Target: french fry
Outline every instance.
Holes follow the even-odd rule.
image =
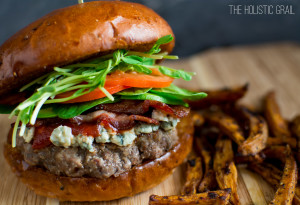
[[[185,195],[177,196],[179,195],[169,196],[165,196],[151,195],[149,199],[149,205],[162,205],[166,204],[171,205],[192,205],[196,204],[203,205],[214,205],[216,204],[221,205],[225,205],[229,203],[229,201],[231,190],[229,189],[226,189],[222,190],[214,191],[202,193],[190,195]]]
[[[225,104],[234,103],[240,99],[245,95],[248,90],[248,84],[245,84],[245,85],[237,87],[231,88],[225,88],[218,90],[213,90],[201,91],[207,93],[208,95],[207,97],[198,101],[188,101],[188,102],[192,109],[202,109],[210,107],[212,105],[220,105]]]
[[[204,176],[198,188],[198,192],[204,192],[212,190],[216,188],[217,188],[217,184],[215,176],[215,173],[213,169],[213,152],[210,148],[210,144],[207,141],[204,135],[199,137],[195,137],[195,146],[197,153],[201,155],[203,159],[205,169]]]
[[[288,144],[293,148],[296,148],[297,144],[296,139],[291,137],[285,138],[284,140],[280,138],[276,137],[268,137],[267,142],[267,146],[271,147],[272,146],[277,146],[281,145]]]
[[[300,137],[300,115],[297,116],[292,120],[291,125],[291,130],[292,134],[298,137]]]
[[[199,127],[203,125],[205,120],[204,121],[204,117],[200,114],[195,112],[192,114],[192,117],[194,125],[195,126]]]
[[[269,203],[272,204],[292,204],[292,200],[295,194],[295,189],[297,181],[297,165],[292,153],[292,152],[289,146],[287,145],[286,147],[280,146],[269,148],[268,149],[264,151],[265,155],[270,158],[275,158],[279,159],[284,163],[285,163],[284,169],[278,188],[275,194],[274,199]],[[284,152],[283,148],[285,148]]]
[[[235,119],[228,115],[222,112],[218,111],[216,112],[209,112],[204,114],[205,120],[206,120],[213,125],[217,127],[225,134],[229,137],[236,143],[239,145],[241,145],[245,140],[243,133],[240,127]]]
[[[282,171],[280,170],[276,167],[270,164],[264,163],[261,164],[257,163],[253,163],[248,165],[248,168],[255,172],[261,176],[269,183],[275,188],[277,189],[278,185],[279,186],[282,174]],[[298,186],[296,186],[295,191],[295,195],[293,199],[293,205],[299,205],[300,203],[300,187]]]
[[[202,161],[200,157],[197,157],[189,159],[187,162],[186,181],[182,189],[181,193],[182,195],[187,194],[196,194],[197,187],[198,187],[201,181],[203,174],[202,165]]]
[[[212,145],[208,142],[205,136],[196,136],[194,137],[195,143],[194,142],[195,147],[195,151],[201,156],[202,156],[204,162],[205,172],[209,171],[208,170],[213,168],[213,158],[212,160],[213,154],[213,149]]]
[[[284,146],[272,146],[267,148],[263,151],[263,152],[267,158],[275,159],[279,159],[281,162],[285,163],[286,155],[286,147]]]
[[[221,189],[230,188],[231,188],[232,192],[231,194],[230,201],[232,204],[239,205],[240,203],[239,198],[237,192],[237,170],[235,165],[233,161],[233,157],[234,157],[232,149],[232,144],[231,140],[219,138],[217,141],[216,146],[216,151],[214,159],[214,166],[213,166],[216,174],[216,178],[219,186]]]
[[[297,141],[297,147],[296,158],[299,164],[300,162],[300,115],[297,116],[292,120],[290,128],[291,130],[292,135],[296,137]]]
[[[210,169],[206,174],[205,172],[205,175],[200,184],[198,188],[198,192],[201,193],[213,190],[217,188],[218,186],[216,179],[216,175],[214,170]]]
[[[245,141],[240,144],[237,151],[243,155],[255,155],[265,148],[268,136],[268,129],[267,124],[264,119],[260,116],[256,115],[244,106],[240,106],[237,110],[248,123],[249,132],[248,133],[248,137]]]
[[[255,162],[258,163],[262,163],[264,161],[265,157],[263,153],[261,152],[255,155],[250,155],[244,156],[239,154],[239,153],[235,156],[234,160],[236,164],[242,164]]]
[[[277,102],[276,101],[275,96],[275,92],[269,92],[266,96],[264,102],[264,113],[271,133],[276,138],[269,138],[267,142],[268,145],[270,145],[289,144],[292,148],[295,148],[297,143],[296,139],[291,137],[291,134],[288,128],[288,126],[286,122],[283,118],[280,112],[280,109]]]

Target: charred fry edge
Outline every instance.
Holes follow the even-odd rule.
[[[195,142],[195,146],[196,150],[197,153],[202,156],[204,163],[205,171],[204,176],[198,188],[198,192],[204,192],[209,191],[214,189],[218,186],[216,181],[214,169],[213,171],[213,154],[212,150],[209,150],[209,146],[210,146],[205,138],[205,136],[199,136],[194,138]]]
[[[238,150],[238,152],[242,154],[243,155],[255,155],[265,148],[268,136],[268,128],[265,120],[260,116],[256,115],[244,106],[241,106],[237,109],[241,114],[248,122],[249,129],[249,133],[248,137],[243,143],[239,145]]]
[[[149,199],[149,205],[167,204],[171,204],[175,205],[180,204],[201,204],[205,205],[214,204],[225,205],[229,203],[229,201],[231,190],[229,189],[226,189],[222,190],[214,191],[202,193],[190,195],[186,195],[176,196],[178,195],[172,196],[165,196],[151,195]]]
[[[196,157],[189,159],[187,162],[186,181],[182,189],[181,194],[196,194],[197,187],[198,187],[201,181],[203,174],[202,165],[202,161],[201,157]]]
[[[216,177],[218,184],[221,189],[230,188],[231,188],[232,191],[230,199],[230,202],[236,205],[240,204],[239,197],[237,193],[237,170],[235,165],[233,161],[233,155],[232,144],[231,140],[219,138],[217,141],[216,146],[216,151],[214,159],[214,169],[216,173]]]

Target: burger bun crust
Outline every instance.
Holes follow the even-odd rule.
[[[109,53],[117,49],[128,49],[136,51],[148,51],[159,38],[173,33],[167,22],[152,10],[140,4],[120,1],[93,1],[56,10],[32,23],[18,32],[5,42],[0,48],[0,96],[15,90],[41,76],[52,71],[54,66],[61,66]],[[174,46],[174,40],[168,44],[162,46],[162,51],[171,52]]]

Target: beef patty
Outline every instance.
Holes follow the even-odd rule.
[[[37,150],[32,148],[32,144],[26,143],[22,137],[17,137],[17,149],[19,149],[23,155],[26,162],[30,165],[43,167],[52,173],[58,175],[74,177],[80,177],[84,176],[88,177],[107,178],[112,176],[116,177],[129,170],[134,166],[140,164],[145,160],[152,160],[160,157],[170,150],[176,143],[178,139],[176,128],[171,129],[173,130],[165,131],[159,129],[158,131],[147,134],[140,134],[134,142],[133,144],[126,146],[118,146],[112,143],[94,144],[96,151],[92,153],[87,150],[76,147],[65,148],[51,145],[43,149]]]

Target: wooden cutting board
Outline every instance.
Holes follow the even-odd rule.
[[[276,90],[279,103],[283,114],[288,120],[300,112],[300,46],[294,43],[278,43],[274,44],[213,49],[182,60],[163,63],[168,66],[176,68],[181,68],[192,71],[197,72],[197,74],[192,81],[188,83],[180,81],[176,82],[179,85],[193,89],[213,89],[244,84],[250,82],[250,89],[243,102],[256,106],[260,105],[262,97],[266,92],[273,89]],[[179,193],[180,189],[184,182],[183,175],[183,167],[177,168],[174,173],[158,186],[145,192],[132,197],[104,203],[99,202],[89,203],[82,203],[60,202],[56,200],[38,196],[28,189],[19,181],[8,166],[3,156],[3,144],[6,139],[6,135],[12,121],[7,119],[7,115],[0,115],[0,131],[1,135],[0,142],[0,205],[12,204],[49,205],[94,204],[116,204],[120,205],[139,204],[147,204],[150,194],[169,195]],[[247,170],[246,167],[239,166],[238,191],[242,204],[247,205],[253,204],[260,205],[268,204],[274,194],[273,189],[257,175]]]

